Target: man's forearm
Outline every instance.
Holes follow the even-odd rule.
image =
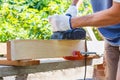
[[[118,3],[117,5],[115,2],[115,8],[114,6],[109,9],[95,13],[91,15],[84,16],[80,17],[72,18],[71,21],[73,28],[75,28],[80,26],[84,27],[82,26],[94,26],[98,27],[96,26],[103,27],[108,25],[112,25],[115,24],[120,23],[120,13],[119,8],[120,10],[120,4]]]

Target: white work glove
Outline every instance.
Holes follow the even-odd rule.
[[[54,32],[59,31],[63,31],[70,30],[71,29],[70,25],[71,27],[70,19],[71,21],[71,16],[62,15],[58,15],[56,14],[54,15],[49,17],[49,23],[50,23],[52,27],[52,31]]]
[[[57,15],[57,14],[49,17],[49,21],[52,27],[52,31],[54,32],[59,31],[64,31],[72,29],[71,22],[71,17],[75,17],[77,14],[77,7],[75,5],[71,5],[67,10],[65,13],[65,15]]]
[[[67,14],[68,15],[72,15],[70,16],[75,17],[77,14],[77,7],[75,5],[71,5],[67,10],[65,13],[65,16]]]

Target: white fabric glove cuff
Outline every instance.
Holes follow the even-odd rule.
[[[75,17],[77,14],[77,7],[75,5],[71,5],[67,10],[65,13],[65,14],[69,14],[73,17]]]

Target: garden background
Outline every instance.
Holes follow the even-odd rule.
[[[50,37],[52,34],[51,28],[49,23],[48,22],[48,16],[55,14],[64,14],[64,13],[67,9],[69,6],[71,2],[71,0],[0,0],[0,42],[5,42],[9,40],[18,39],[36,39],[40,40],[41,39],[43,40],[50,39]],[[83,0],[83,3],[79,5],[78,14],[79,16],[83,15],[92,14],[92,8],[89,0]],[[95,33],[98,40],[101,40],[101,37],[100,37],[96,28],[93,28],[94,33]]]

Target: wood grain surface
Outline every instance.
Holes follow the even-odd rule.
[[[15,40],[8,42],[7,49],[7,53],[8,57],[7,55],[8,60],[16,60],[31,59],[47,58],[52,58],[59,57],[57,58],[61,57],[66,56],[71,56],[73,51],[83,51],[81,52],[85,51],[85,41],[83,40]]]

